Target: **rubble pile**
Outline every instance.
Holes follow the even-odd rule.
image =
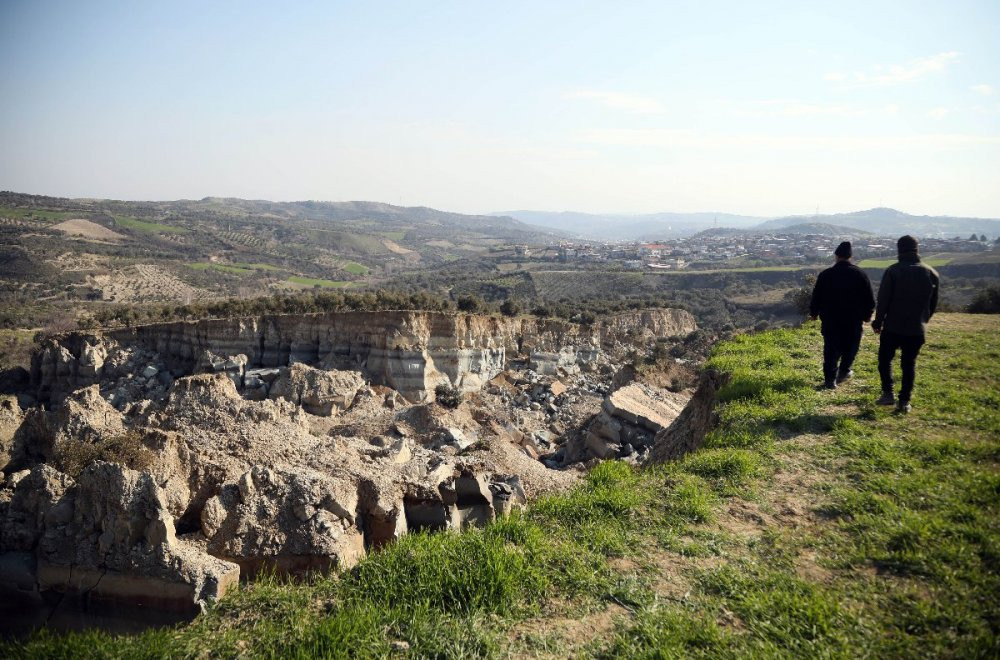
[[[575,330],[560,349],[550,328],[475,317],[446,320],[422,313],[390,314],[399,325],[387,331],[385,319],[372,324],[389,338],[357,335],[357,318],[330,321],[349,336],[320,332],[316,317],[294,332],[288,320],[241,321],[226,339],[210,324],[196,332],[175,323],[103,335],[75,333],[45,345],[33,362],[31,387],[19,400],[0,403],[0,587],[43,602],[48,592],[84,593],[95,599],[193,611],[264,568],[293,573],[353,564],[373,550],[415,529],[454,529],[483,524],[537,496],[569,488],[595,460],[618,457],[638,462],[681,412],[688,397],[635,380],[612,378],[637,345],[680,323],[678,334],[691,330],[683,316],[664,313],[613,320],[589,333]],[[449,409],[433,401],[434,382],[449,383],[463,392],[461,404]],[[269,343],[265,335],[275,331],[285,339]],[[445,336],[420,333],[445,328]]]

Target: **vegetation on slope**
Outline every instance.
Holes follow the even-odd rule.
[[[943,315],[934,318],[919,366],[913,413],[898,417],[872,404],[879,390],[874,367],[876,341],[866,336],[854,379],[834,392],[816,390],[821,339],[815,326],[742,336],[717,347],[710,364],[734,375],[720,395],[720,423],[703,448],[676,464],[637,470],[617,461],[600,464],[573,492],[540,500],[525,512],[461,534],[415,534],[366,559],[355,569],[297,584],[267,578],[244,588],[187,626],[116,638],[97,631],[60,637],[42,632],[27,642],[0,646],[0,654],[11,657],[256,655],[289,657],[414,655],[447,657],[525,655],[623,657],[754,656],[933,656],[988,657],[1000,654],[1000,391],[1000,324],[991,316]]]

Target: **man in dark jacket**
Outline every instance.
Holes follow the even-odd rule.
[[[897,350],[901,350],[902,381],[896,411],[905,414],[911,410],[910,401],[915,378],[915,365],[917,356],[924,342],[926,325],[936,309],[939,290],[939,276],[934,269],[922,263],[917,252],[918,243],[914,237],[907,235],[897,240],[898,262],[885,270],[879,287],[877,309],[872,328],[880,337],[878,364],[883,396],[876,402],[881,405],[892,405],[896,403],[893,394],[892,362]]]
[[[835,265],[821,272],[817,278],[810,303],[810,316],[814,319],[818,316],[822,322],[821,331],[824,338],[824,387],[832,389],[853,375],[851,367],[859,349],[864,323],[870,319],[875,306],[870,280],[863,270],[850,263],[852,247],[850,242],[844,241],[835,250],[836,261]]]

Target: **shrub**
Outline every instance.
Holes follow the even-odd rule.
[[[462,393],[458,388],[445,384],[439,384],[435,389],[435,399],[438,404],[450,409],[458,408],[462,401]]]
[[[460,311],[467,312],[476,312],[483,308],[485,304],[483,300],[477,296],[460,296],[457,300],[457,306]]]
[[[517,315],[520,311],[520,305],[515,301],[509,298],[500,305],[499,310],[504,316],[513,317]]]
[[[979,292],[968,307],[968,312],[972,313],[991,314],[995,314],[1000,313],[1000,286],[993,285]]]
[[[155,454],[145,446],[140,435],[134,431],[128,431],[121,435],[109,438],[103,438],[93,443],[89,442],[71,440],[60,443],[56,448],[53,462],[56,468],[71,477],[76,479],[85,468],[92,463],[99,460],[121,464],[131,469],[141,471],[149,467],[155,459]]]

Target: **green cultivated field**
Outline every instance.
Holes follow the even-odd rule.
[[[272,272],[282,270],[281,268],[269,264],[259,263],[251,263],[237,262],[232,265],[241,268],[255,270],[260,270]]]
[[[233,265],[222,264],[203,262],[195,263],[185,264],[190,268],[197,270],[211,270],[238,275],[243,275],[254,272],[252,268]]]
[[[701,449],[678,463],[639,470],[617,461],[597,466],[574,491],[535,502],[527,511],[464,533],[414,534],[337,575],[294,584],[270,578],[247,585],[187,626],[122,637],[92,632],[59,637],[42,633],[25,643],[0,645],[0,655],[10,657],[174,657],[179,656],[386,657],[400,640],[418,657],[518,656],[655,657],[997,657],[1000,646],[1000,317],[943,314],[934,318],[919,366],[913,413],[901,418],[876,405],[875,339],[867,334],[853,380],[834,392],[818,391],[821,340],[817,326],[742,336],[717,347],[710,366],[733,373],[733,380],[720,394],[720,424]]]
[[[38,209],[33,209],[2,207],[0,210],[0,217],[4,218],[23,219],[34,219],[52,221],[60,221],[68,219],[80,217],[86,213],[79,211],[53,211]]]
[[[125,216],[116,216],[115,219],[116,224],[121,227],[147,233],[172,233],[177,234],[188,233],[189,230],[179,227],[141,220],[137,218]]]
[[[359,263],[351,261],[344,261],[339,266],[341,269],[352,274],[359,275],[367,274],[369,270],[367,267]]]
[[[308,286],[319,286],[325,288],[339,288],[351,286],[353,282],[345,281],[333,281],[329,280],[303,277],[298,276],[288,277],[288,281],[297,284]]]

